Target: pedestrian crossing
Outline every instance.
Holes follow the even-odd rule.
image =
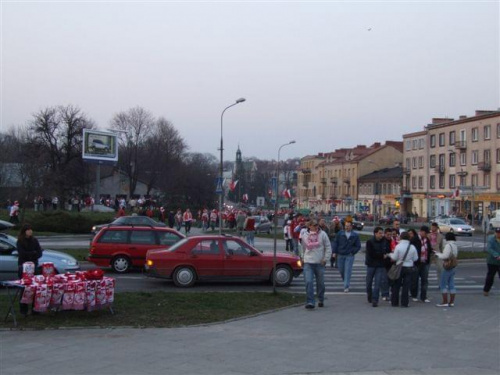
[[[349,294],[366,294],[366,266],[361,262],[354,262],[349,290]],[[329,263],[325,270],[325,294],[329,295],[344,294],[344,288],[342,279],[339,272],[338,268],[331,268]],[[455,285],[458,293],[466,291],[482,291],[483,287],[483,280],[477,281],[457,275],[455,278]],[[301,293],[305,294],[305,285],[304,274],[294,279],[291,285],[287,288],[289,292],[297,293]],[[428,291],[438,291],[438,285],[437,272],[435,268],[431,266],[428,279],[429,283]]]

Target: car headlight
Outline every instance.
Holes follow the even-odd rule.
[[[146,264],[148,267],[152,267],[154,263],[152,260],[148,260],[147,259]]]
[[[93,226],[92,229],[93,232],[95,232],[97,228],[95,227],[97,226]]]
[[[462,231],[462,228],[459,228],[456,230],[461,231]]]
[[[77,265],[77,261],[76,260],[72,260],[63,258],[63,259],[59,260],[63,263],[69,266],[73,266]]]
[[[298,267],[302,267],[302,262],[299,258],[299,260],[297,260],[297,265]]]

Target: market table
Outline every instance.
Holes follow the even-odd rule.
[[[1,281],[0,285],[6,288],[8,297],[8,306],[7,313],[5,317],[4,322],[6,322],[10,314],[12,317],[14,322],[14,326],[17,327],[17,323],[15,309],[14,307],[17,300],[19,300],[21,295],[24,290],[24,285],[17,284],[10,281]]]

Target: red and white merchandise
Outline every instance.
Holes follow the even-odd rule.
[[[90,280],[86,282],[86,307],[87,311],[92,311],[96,309],[96,281],[92,280]]]
[[[105,307],[106,305],[106,284],[105,280],[100,280],[96,282],[96,306],[100,308]]]
[[[54,285],[53,283],[51,298],[50,303],[50,307],[57,307],[61,305],[65,287],[64,284],[59,283],[55,283]]]
[[[32,304],[34,301],[35,294],[37,289],[35,285],[26,285],[24,291],[24,292],[21,298],[20,303],[27,304]]]
[[[54,275],[55,275],[55,268],[53,263],[49,262],[45,262],[44,264],[43,262],[41,266],[42,270],[42,275],[46,278],[50,277]]]
[[[65,288],[63,296],[62,305],[62,309],[65,310],[69,310],[73,309],[74,296],[75,292],[75,284],[74,282],[70,282],[66,284],[65,283]]]
[[[46,284],[42,284],[37,287],[35,295],[35,300],[33,310],[37,312],[46,312],[48,309],[50,302],[50,289],[48,285]]]
[[[32,262],[24,262],[22,265],[22,278],[30,278],[34,276],[35,272],[35,264]]]
[[[111,278],[107,278],[107,276],[104,280],[106,284],[106,301],[107,305],[112,305],[114,301],[114,294],[115,280]]]
[[[73,304],[73,310],[84,310],[85,306],[86,290],[86,283],[82,281],[75,283],[75,290]]]

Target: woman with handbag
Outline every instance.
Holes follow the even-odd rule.
[[[445,235],[446,244],[442,253],[438,252],[434,252],[434,255],[443,261],[443,267],[439,283],[442,296],[442,303],[435,305],[438,307],[454,307],[454,304],[456,292],[454,281],[455,273],[455,269],[457,265],[458,248],[456,244],[456,239],[455,234],[450,232]],[[448,292],[450,296],[449,303],[448,300]]]
[[[398,265],[402,265],[400,276],[393,283],[391,287],[391,304],[394,308],[399,306],[399,295],[400,289],[402,289],[401,298],[401,307],[408,307],[409,303],[409,293],[414,267],[414,262],[418,260],[418,254],[415,246],[410,243],[409,238],[409,234],[406,232],[402,232],[399,243],[396,247],[393,253],[389,254],[392,260]]]

